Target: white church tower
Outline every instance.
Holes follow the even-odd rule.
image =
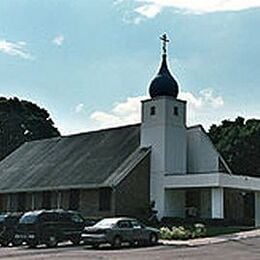
[[[251,192],[255,192],[255,225],[260,226],[260,179],[247,176],[242,176],[233,175],[228,166],[213,144],[205,131],[201,125],[186,128],[186,102],[178,99],[179,86],[177,82],[171,74],[168,68],[167,63],[166,43],[169,41],[165,34],[161,38],[163,45],[162,61],[158,73],[151,82],[149,87],[150,99],[142,101],[141,143],[141,147],[151,147],[150,182],[150,200],[155,202],[155,208],[159,220],[163,217],[193,217],[205,219],[215,219],[220,220],[231,214],[232,208],[223,207],[225,203],[233,204],[241,207],[228,191],[232,191],[236,190],[237,196],[246,190]]]
[[[166,44],[168,40],[165,33],[161,38],[163,42],[163,47],[162,62],[158,73],[151,82],[149,89],[151,99],[145,100],[142,103],[141,145],[143,147],[151,147],[151,162],[150,191],[151,201],[155,201],[155,208],[158,212],[158,218],[167,215],[167,204],[172,205],[173,201],[166,202],[175,198],[174,204],[177,211],[178,209],[178,203],[181,210],[183,207],[185,197],[180,194],[177,196],[167,196],[165,189],[165,185],[166,177],[172,175],[182,175],[187,173],[187,142],[186,119],[186,102],[177,99],[179,88],[177,83],[171,74],[167,66]]]

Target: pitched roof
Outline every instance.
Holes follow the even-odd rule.
[[[140,124],[109,129],[69,136],[53,138],[37,141],[27,142],[0,163],[0,193],[7,192],[28,191],[56,189],[103,187],[101,186],[113,185],[122,179],[129,170],[147,155],[147,149],[143,149],[139,148],[140,128]]]

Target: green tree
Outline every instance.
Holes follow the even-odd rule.
[[[232,170],[235,174],[247,175],[260,177],[260,120],[252,119],[245,121],[245,119],[241,117],[237,117],[234,121],[225,120],[218,126],[212,125],[209,130],[209,135],[213,142],[216,146],[219,151],[223,156],[230,166]]]
[[[59,136],[60,134],[58,130],[54,126],[54,124],[48,112],[44,109],[39,107],[35,104],[28,101],[22,100],[21,101],[16,97],[8,99],[0,96],[0,160],[5,157],[25,142],[28,141],[52,137]]]

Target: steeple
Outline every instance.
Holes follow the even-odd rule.
[[[171,74],[168,68],[167,63],[167,52],[166,45],[169,41],[166,34],[163,34],[160,38],[162,41],[162,60],[161,65],[159,71],[153,80],[151,81],[149,89],[150,96],[153,98],[160,96],[171,96],[175,98],[177,97],[179,90],[178,84],[177,82]]]

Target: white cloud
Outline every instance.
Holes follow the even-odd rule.
[[[83,111],[84,107],[84,105],[85,104],[81,103],[77,105],[76,105],[75,109],[75,113],[79,113]]]
[[[55,45],[59,46],[63,45],[65,39],[63,35],[57,35],[52,41]]]
[[[134,11],[140,15],[149,18],[154,18],[158,14],[165,8],[174,8],[182,11],[186,13],[202,14],[207,13],[218,12],[235,11],[239,11],[254,8],[260,8],[260,0],[247,0],[249,1],[241,0],[207,0],[209,1],[201,0],[143,0],[135,0],[139,5]]]
[[[96,123],[99,128],[109,127],[129,124],[136,123],[140,122],[141,117],[141,100],[147,99],[149,97],[143,96],[140,96],[136,97],[128,97],[126,101],[119,103],[114,104],[112,110],[109,112],[97,111],[93,113],[90,115],[90,119]]]
[[[3,39],[4,40],[0,40],[0,52],[4,53],[11,56],[17,56],[24,59],[34,59],[26,48],[26,42],[21,42],[23,41],[17,42],[15,42],[7,41]]]
[[[154,17],[162,10],[162,6],[155,4],[151,4],[149,5],[143,5],[135,9],[135,13],[136,12],[148,18],[152,18]]]
[[[220,96],[215,95],[213,89],[209,88],[201,90],[197,96],[195,96],[190,92],[182,92],[179,94],[179,98],[187,101],[189,106],[190,106],[193,108],[198,109],[206,107],[209,108],[218,108],[224,105],[224,101],[222,97]]]
[[[205,104],[208,104],[214,108],[216,108],[220,107],[224,105],[224,101],[222,97],[220,96],[214,96],[213,90],[211,89],[205,89],[200,91],[200,95],[202,96],[202,100],[203,99]]]
[[[195,96],[190,92],[182,92],[179,94],[179,98],[183,100],[186,100],[188,104],[189,105],[190,105],[195,108],[198,108],[202,106],[202,99],[201,97],[197,97]]]
[[[112,109],[108,112],[100,111],[96,111],[90,115],[90,118],[97,128],[111,127],[129,124],[137,123],[141,121],[141,100],[148,99],[148,96],[139,96],[137,97],[128,97],[125,101],[118,103],[114,104]],[[208,113],[208,114],[212,113],[224,105],[224,101],[222,97],[215,95],[213,89],[204,89],[199,92],[199,94],[195,95],[190,92],[182,92],[179,94],[179,98],[187,101],[188,109],[188,117],[189,123],[204,123],[202,122],[197,122],[198,117],[198,115]]]

